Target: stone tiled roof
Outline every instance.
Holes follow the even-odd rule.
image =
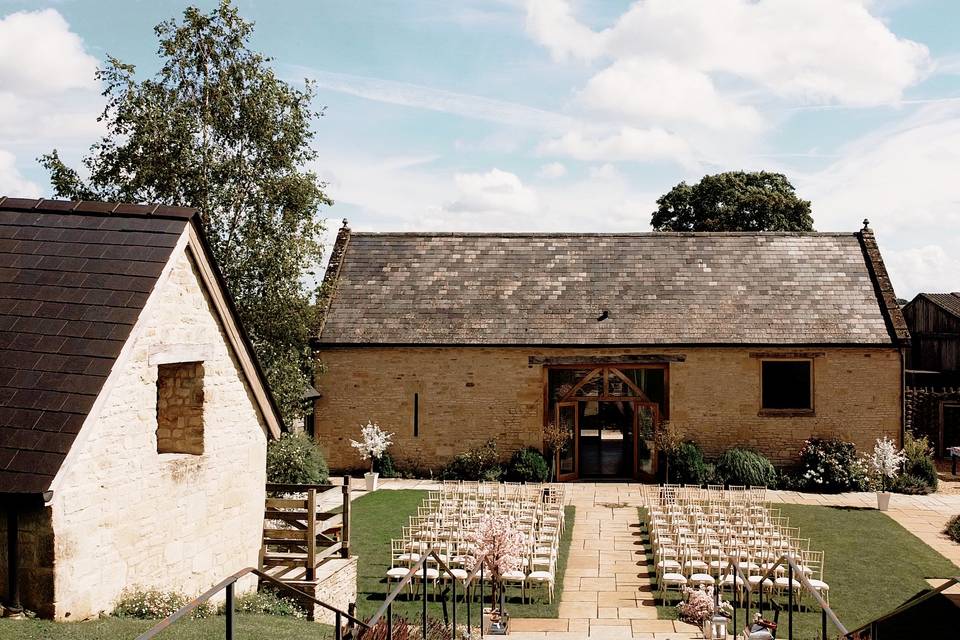
[[[942,308],[956,317],[960,318],[960,292],[954,292],[952,293],[924,293],[923,295]]]
[[[327,274],[331,290],[328,312],[318,340],[320,344],[610,345],[723,344],[843,344],[892,345],[895,341],[881,294],[871,272],[860,233],[600,234],[458,234],[354,233],[342,232]],[[607,310],[607,319],[597,320]]]
[[[46,490],[67,454],[172,251],[195,211],[181,208],[84,202],[21,200],[7,198],[0,201],[0,492],[37,493]]]

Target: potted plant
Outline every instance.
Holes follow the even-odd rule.
[[[526,537],[514,524],[510,518],[504,515],[489,515],[481,520],[477,529],[466,534],[466,540],[472,550],[466,561],[466,567],[471,573],[479,563],[483,563],[485,578],[492,584],[491,599],[493,605],[490,610],[491,630],[493,634],[501,635],[506,633],[508,616],[504,608],[504,596],[503,577],[511,572],[516,572],[521,569],[526,547]]]
[[[662,420],[653,433],[653,441],[657,449],[663,458],[665,470],[664,476],[666,483],[670,483],[669,465],[670,459],[679,449],[683,442],[683,433],[668,420]]]
[[[560,455],[572,439],[572,433],[567,429],[551,421],[544,429],[543,437],[545,449],[550,452],[552,460],[550,479],[551,483],[560,474]]]
[[[362,460],[370,460],[370,471],[364,474],[367,491],[376,491],[378,475],[374,470],[375,461],[380,458],[392,443],[393,433],[386,433],[375,423],[368,421],[367,425],[361,425],[361,441],[351,440],[351,446],[359,451]]]
[[[868,461],[879,489],[877,493],[878,503],[878,509],[883,512],[888,509],[890,498],[890,493],[888,489],[892,480],[898,475],[899,470],[905,459],[905,454],[901,451],[897,451],[895,443],[891,440],[885,437],[877,440],[873,452],[869,457]]]

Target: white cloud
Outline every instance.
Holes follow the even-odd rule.
[[[589,177],[594,180],[604,180],[604,181],[616,179],[621,177],[621,175],[614,165],[607,163],[602,165],[590,167],[588,170]]]
[[[24,197],[31,198],[41,196],[41,191],[38,185],[27,179],[21,174],[16,165],[16,159],[13,154],[0,149],[0,195],[12,197]]]
[[[104,104],[95,76],[98,60],[86,51],[82,39],[72,31],[63,16],[54,9],[15,12],[0,19],[0,137],[6,150],[0,153],[0,184],[7,195],[39,196],[42,190],[36,184],[23,176],[26,167],[34,164],[36,156],[57,147],[71,160],[80,145],[85,146],[104,131],[103,124],[96,122]]]
[[[458,191],[456,199],[444,206],[447,211],[458,213],[480,213],[487,212],[526,215],[531,215],[539,211],[539,201],[535,191],[523,185],[518,176],[509,172],[494,168],[485,173],[457,173],[453,178]]]
[[[709,75],[701,71],[680,65],[662,58],[648,57],[628,57],[617,61],[591,78],[577,98],[587,108],[640,124],[663,123],[689,123],[715,129],[735,129],[745,131],[760,131],[764,126],[763,119],[755,108],[738,104],[734,100],[719,93]]]
[[[585,161],[675,161],[691,166],[694,162],[693,152],[687,142],[678,136],[659,128],[640,129],[633,127],[624,127],[612,133],[603,133],[595,134],[579,130],[573,130],[559,137],[544,142],[540,147],[541,152],[566,156]]]
[[[569,2],[554,0],[529,0],[526,24],[527,32],[536,40],[547,47],[555,59],[563,61],[571,58],[585,60],[591,60],[602,54],[605,39],[604,34],[598,34],[574,18]]]
[[[559,162],[553,162],[541,166],[537,175],[542,178],[551,179],[561,178],[567,174],[567,170],[565,165]]]
[[[937,244],[929,244],[900,250],[884,251],[885,264],[893,280],[898,296],[910,299],[918,292],[950,292],[960,290],[960,256],[957,251],[949,252],[942,246]]]
[[[869,105],[899,99],[904,89],[921,80],[931,64],[928,50],[923,45],[895,36],[881,19],[869,13],[869,0],[699,0],[649,0],[634,3],[611,27],[599,32],[587,28],[573,17],[567,0],[532,0],[528,6],[527,33],[546,47],[556,59],[575,57],[588,60],[656,56],[704,73],[727,74],[754,83],[780,97],[812,102],[835,101],[848,104]]]
[[[919,290],[960,289],[960,194],[956,187],[956,178],[960,165],[960,104],[930,105],[892,126],[875,131],[843,147],[840,159],[815,174],[796,177],[797,190],[812,201],[816,228],[823,230],[852,230],[858,228],[861,220],[868,217],[876,233],[898,295],[909,298]]]
[[[54,8],[40,11],[23,11],[10,14],[0,20],[0,84],[5,92],[29,96],[49,96],[75,89],[96,89],[94,76],[97,66],[97,60],[86,52],[81,38],[71,31],[65,19]]]
[[[318,70],[300,66],[290,66],[289,75],[310,78],[320,88],[381,102],[454,114],[469,118],[535,129],[561,129],[570,125],[573,119],[560,114],[520,104],[410,83]]]

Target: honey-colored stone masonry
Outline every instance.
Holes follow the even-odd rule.
[[[399,463],[437,470],[456,454],[496,437],[500,453],[505,457],[517,448],[542,445],[545,368],[528,364],[529,356],[560,356],[652,354],[683,355],[686,360],[669,364],[670,422],[701,445],[710,458],[737,444],[755,448],[779,464],[794,463],[805,438],[813,436],[850,439],[862,450],[872,447],[875,439],[886,435],[899,441],[901,430],[901,358],[895,348],[798,348],[712,347],[628,349],[597,349],[514,347],[340,347],[322,349],[317,356],[325,368],[315,379],[322,396],[316,406],[316,435],[333,469],[362,467],[348,440],[358,437],[360,424],[372,419],[395,434],[391,454]],[[799,351],[814,351],[814,416],[760,416],[760,353],[793,353]],[[419,436],[413,435],[414,393],[418,397]]]
[[[264,423],[189,254],[181,248],[174,255],[169,280],[162,279],[132,333],[129,358],[120,357],[105,386],[102,410],[85,424],[59,477],[55,480],[51,508],[54,539],[54,614],[57,619],[78,620],[110,610],[123,589],[138,587],[180,591],[193,596],[240,568],[258,565],[264,498],[266,435]],[[202,355],[203,389],[202,455],[158,453],[157,438],[158,365],[155,354],[173,352]],[[252,587],[249,581],[239,586],[241,590]]]

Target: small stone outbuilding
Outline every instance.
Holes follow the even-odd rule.
[[[560,479],[592,477],[651,478],[657,469],[653,432],[666,419],[713,457],[736,445],[754,448],[783,466],[795,462],[806,437],[839,437],[867,449],[882,435],[901,440],[903,408],[903,359],[909,336],[871,229],[851,233],[641,233],[637,234],[355,233],[343,225],[326,274],[327,311],[315,345],[321,368],[317,376],[316,435],[332,467],[349,468],[360,466],[349,441],[369,418],[395,434],[392,455],[400,464],[437,470],[457,454],[495,438],[502,457],[521,447],[543,447],[543,427],[552,421],[572,433],[572,444],[559,459]]]
[[[279,414],[207,244],[195,210],[174,207],[1,198],[0,203],[0,603],[17,602],[43,616],[63,620],[81,620],[111,609],[124,588],[154,588],[196,594],[233,572],[258,563],[263,519],[266,443],[281,432]]]

